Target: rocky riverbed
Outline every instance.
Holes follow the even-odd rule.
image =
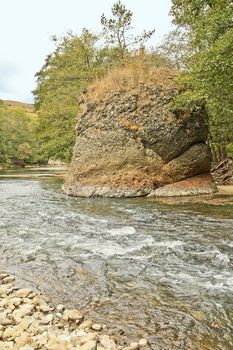
[[[232,310],[233,272],[232,237],[233,217],[232,196],[228,195],[230,187],[222,192],[207,196],[170,198],[104,199],[65,198],[60,191],[61,181],[57,176],[32,179],[22,179],[8,178],[0,181],[0,271],[15,276],[16,281],[11,284],[2,284],[6,289],[27,288],[48,298],[47,305],[56,308],[52,312],[55,318],[57,305],[62,304],[69,310],[78,309],[84,316],[84,320],[90,320],[103,326],[98,335],[108,335],[115,343],[117,348],[127,347],[145,337],[153,350],[232,350],[233,315]],[[0,345],[1,350],[5,349],[10,338]],[[1,314],[10,307],[6,306],[2,307]],[[32,312],[42,312],[34,308]],[[13,324],[8,327],[18,326]]]
[[[10,349],[17,350],[79,350],[126,350],[151,349],[146,339],[141,339],[137,342],[133,342],[129,346],[125,347],[117,345],[117,339],[111,336],[112,332],[107,325],[96,323],[87,318],[77,309],[67,309],[62,305],[51,305],[46,297],[40,294],[35,293],[31,288],[18,289],[15,285],[15,277],[7,274],[2,273],[0,276],[0,350],[6,350]]]

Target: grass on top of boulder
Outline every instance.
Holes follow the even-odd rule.
[[[176,82],[176,78],[178,77],[178,71],[165,67],[163,68],[149,67],[145,65],[133,64],[131,65],[123,66],[114,68],[105,76],[101,79],[96,80],[93,84],[89,85],[88,90],[86,94],[87,98],[93,101],[98,100],[105,96],[107,94],[119,90],[127,91],[131,91],[140,87],[140,85],[145,85],[149,86],[151,85],[160,86],[164,89],[178,86]]]

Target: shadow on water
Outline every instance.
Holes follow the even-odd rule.
[[[147,337],[153,349],[222,349],[232,349],[233,315],[232,311],[233,273],[232,265],[233,257],[233,223],[232,206],[228,205],[223,206],[198,203],[167,202],[142,199],[82,199],[66,198],[60,191],[62,178],[50,178],[36,179],[1,179],[0,184],[0,232],[1,236],[0,253],[1,268],[18,276],[18,283],[22,286],[31,286],[47,294],[53,303],[64,303],[68,306],[81,308],[85,314],[96,320],[110,325],[122,344],[139,337]]]

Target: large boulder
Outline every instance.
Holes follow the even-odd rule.
[[[85,96],[82,113],[78,116],[77,134],[72,163],[64,187],[64,191],[67,195],[90,197],[94,196],[111,197],[126,197],[145,196],[153,193],[157,188],[203,174],[209,178],[211,159],[210,151],[206,142],[208,131],[205,121],[205,109],[201,107],[197,109],[171,110],[171,103],[179,92],[174,82],[174,73],[168,70],[160,71],[158,76],[148,82],[138,82],[132,86],[125,80],[108,88],[101,90],[98,84],[91,88]],[[208,193],[216,190],[210,178],[208,186],[200,186],[200,193]],[[186,189],[185,194],[189,194]]]

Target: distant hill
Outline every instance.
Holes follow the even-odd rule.
[[[1,100],[0,98],[0,106],[1,106],[9,110],[21,110],[26,112],[29,117],[30,115],[31,120],[37,120],[37,114],[36,112],[33,104],[26,103],[17,101],[7,100]]]
[[[25,103],[17,101],[7,100],[2,100],[4,106],[8,108],[9,109],[21,109],[25,110],[30,113],[33,113],[34,111],[34,106],[33,104]]]

